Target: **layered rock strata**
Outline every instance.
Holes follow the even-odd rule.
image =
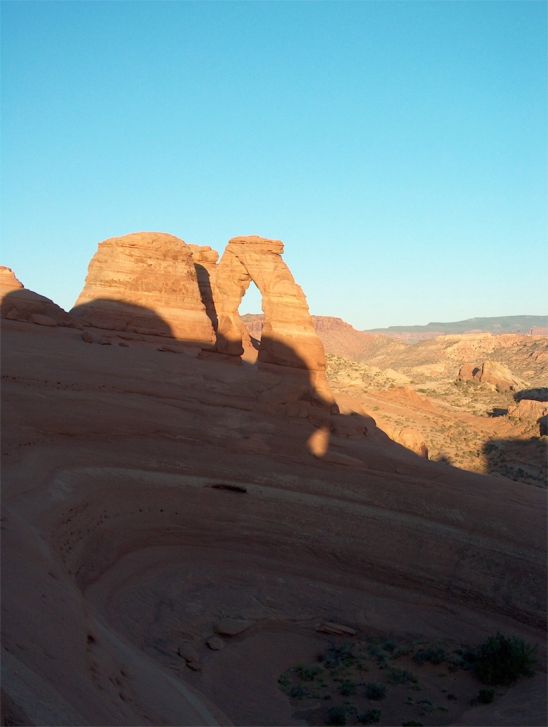
[[[72,327],[77,324],[68,313],[48,298],[25,288],[9,267],[0,266],[0,283],[1,317],[6,319],[32,323],[45,326],[65,326]]]
[[[281,257],[284,247],[282,242],[252,236],[234,238],[230,240],[217,268],[215,286],[216,309],[218,321],[217,334],[217,350],[230,355],[241,356],[243,352],[242,339],[245,334],[245,328],[238,312],[239,304],[252,281],[261,293],[264,318],[258,361],[262,365],[275,365],[293,368],[307,373],[311,389],[329,398],[325,375],[326,363],[324,349],[315,329],[303,291],[296,283],[289,269]]]
[[[169,336],[205,347],[211,347],[215,340],[214,329],[200,293],[192,249],[177,237],[168,234],[148,232],[131,234],[102,242],[90,263],[84,288],[71,312],[83,322],[95,327],[146,334]]]

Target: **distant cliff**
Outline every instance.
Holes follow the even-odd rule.
[[[540,335],[548,335],[548,316],[518,315],[516,316],[488,317],[479,317],[453,322],[432,322],[425,325],[403,326],[392,326],[385,328],[370,329],[365,333],[377,333],[397,338],[409,342],[413,342],[430,338],[441,335],[480,332],[496,334],[513,333]]]

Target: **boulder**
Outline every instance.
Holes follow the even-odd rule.
[[[201,297],[192,252],[189,246],[177,237],[163,233],[142,232],[109,239],[99,244],[98,250],[89,265],[86,281],[72,314],[86,324],[105,329],[171,337],[204,347],[212,347],[215,339],[214,330]]]
[[[225,647],[225,641],[218,636],[211,636],[206,642],[207,646],[212,650],[216,651],[221,650]]]
[[[214,631],[221,636],[235,636],[242,633],[251,627],[253,622],[244,619],[232,618],[225,618],[214,624]]]

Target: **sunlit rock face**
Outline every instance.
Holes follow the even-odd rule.
[[[259,364],[284,366],[309,372],[309,380],[316,391],[329,398],[329,391],[325,377],[326,362],[324,348],[315,330],[304,293],[296,283],[289,269],[281,257],[284,249],[282,241],[252,236],[234,238],[229,241],[216,271],[215,298],[218,322],[217,335],[217,350],[240,357],[243,351],[242,339],[247,333],[238,311],[240,303],[251,282],[255,284],[261,294],[264,317],[261,342],[258,358]]]
[[[191,249],[182,239],[165,233],[144,232],[109,239],[99,244],[98,250],[90,263],[84,288],[72,313],[88,325],[115,330],[124,330],[147,334],[166,335],[206,347],[212,346],[215,340],[214,329],[201,296]]]

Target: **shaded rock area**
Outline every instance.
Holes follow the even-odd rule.
[[[12,270],[5,266],[0,266],[0,283],[1,317],[10,320],[26,322],[48,327],[62,326],[73,327],[77,326],[77,322],[65,311],[51,300],[30,290],[24,288],[23,284],[19,281]]]

